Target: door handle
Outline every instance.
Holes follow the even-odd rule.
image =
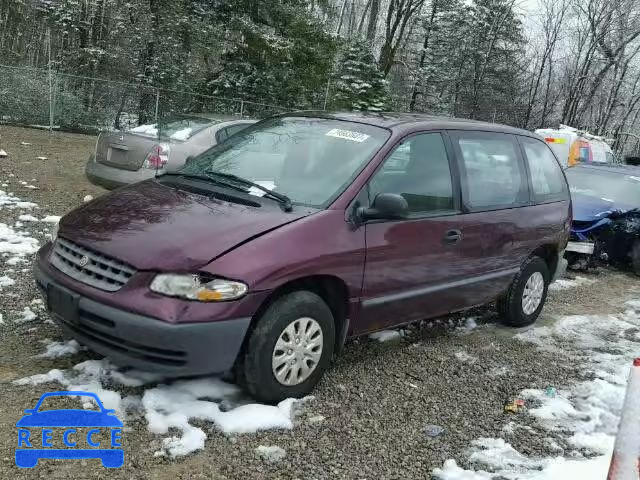
[[[454,230],[456,229],[447,231],[443,239],[444,243],[456,243],[462,240],[463,236],[461,231],[459,230]]]

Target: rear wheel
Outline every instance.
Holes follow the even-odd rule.
[[[530,257],[522,266],[521,270],[514,279],[506,294],[498,300],[498,312],[504,324],[515,327],[521,327],[529,325],[535,322],[543,308],[546,299],[550,277],[548,267],[545,261],[539,257]]]
[[[298,291],[284,295],[271,304],[257,321],[256,326],[250,335],[244,355],[240,360],[238,368],[242,370],[242,378],[245,388],[257,399],[268,402],[275,402],[291,397],[300,397],[309,393],[315,386],[327,368],[333,353],[335,342],[335,324],[331,311],[325,302],[316,294],[308,291]]]

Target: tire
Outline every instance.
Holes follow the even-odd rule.
[[[522,327],[530,325],[534,323],[540,314],[544,306],[546,300],[550,278],[548,267],[545,261],[539,257],[531,257],[523,263],[520,271],[514,279],[505,295],[498,300],[497,304],[498,312],[502,322],[506,325],[514,327]],[[542,291],[539,302],[533,311],[526,312],[523,300],[524,291],[528,281],[535,282],[539,274],[542,278]],[[527,308],[533,308],[534,302]]]
[[[635,240],[630,251],[631,264],[633,272],[640,277],[640,240]]]
[[[252,396],[261,401],[275,403],[290,397],[299,398],[311,392],[327,368],[332,357],[335,343],[335,322],[331,311],[326,303],[316,294],[308,291],[297,291],[282,296],[269,306],[257,321],[256,326],[250,334],[244,354],[239,360],[238,368],[242,370],[241,377],[245,387]],[[291,343],[295,350],[276,350],[276,344],[288,327],[301,330],[305,324],[314,338],[308,338],[308,345],[315,345],[316,349],[319,337],[321,342],[321,350],[313,352],[320,357],[317,361],[303,360],[305,365],[315,365],[307,378],[303,379],[304,372],[298,369],[299,363],[291,367],[288,360],[276,368],[272,363],[277,354],[281,359],[291,358],[294,363],[296,358],[303,358],[307,347],[302,347],[305,337],[301,334],[302,344],[296,346]],[[290,369],[291,374],[284,379],[298,384],[282,384],[274,372],[277,368],[282,376]],[[305,319],[313,319],[314,324]],[[291,351],[295,357],[288,356]]]

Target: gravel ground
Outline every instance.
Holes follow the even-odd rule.
[[[315,391],[315,399],[305,404],[292,430],[228,436],[217,432],[210,423],[196,422],[208,435],[204,450],[175,460],[152,455],[160,446],[162,437],[148,433],[144,418],[127,421],[123,438],[125,465],[119,470],[105,470],[98,460],[76,461],[43,461],[34,470],[18,470],[13,459],[16,442],[15,424],[24,409],[31,407],[43,392],[60,389],[59,383],[16,387],[11,380],[57,368],[66,369],[95,355],[84,352],[56,359],[33,358],[44,351],[44,340],[63,340],[40,305],[30,303],[39,297],[26,264],[1,268],[17,282],[0,293],[0,311],[4,317],[0,333],[0,478],[77,478],[238,479],[261,478],[303,479],[385,479],[430,478],[433,468],[441,466],[446,459],[453,458],[465,467],[464,450],[478,437],[503,437],[525,455],[549,455],[554,454],[533,420],[524,415],[513,417],[503,413],[503,402],[525,388],[541,388],[571,384],[582,377],[580,367],[513,338],[514,330],[497,325],[491,307],[412,327],[398,340],[381,343],[365,338],[351,341]],[[0,180],[11,184],[1,188],[40,205],[34,216],[59,215],[80,204],[85,195],[99,195],[102,191],[85,181],[82,168],[96,140],[92,137],[1,127],[0,147],[10,152],[9,159],[0,159]],[[605,270],[592,278],[598,283],[551,292],[539,324],[551,324],[558,315],[621,312],[623,301],[640,292],[637,280],[629,274]],[[281,447],[287,454],[281,459],[256,454],[259,445]],[[26,226],[33,236],[43,243],[48,229],[41,222]],[[429,424],[441,425],[446,431],[437,438],[427,438],[422,429]],[[0,209],[0,223],[14,224],[20,211]],[[15,321],[26,305],[37,314],[37,320],[21,323]],[[513,419],[532,428],[517,428],[510,435],[500,432]],[[460,327],[471,313],[477,318],[478,328],[468,331]],[[18,183],[25,180],[40,189],[26,189]],[[143,388],[119,388],[138,395]],[[48,160],[35,160],[40,155],[48,156]]]

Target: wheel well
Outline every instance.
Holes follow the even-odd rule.
[[[553,245],[548,244],[546,245],[542,245],[532,252],[532,256],[536,256],[540,257],[544,260],[548,267],[550,276],[553,276],[557,266],[558,262],[558,256],[557,247]]]
[[[251,328],[269,306],[278,298],[291,292],[303,290],[312,292],[318,295],[326,302],[330,309],[334,318],[336,335],[336,352],[341,347],[338,343],[342,340],[340,334],[348,314],[349,295],[347,286],[340,278],[328,275],[317,275],[300,278],[290,281],[280,286],[270,294],[257,310],[252,319]]]

